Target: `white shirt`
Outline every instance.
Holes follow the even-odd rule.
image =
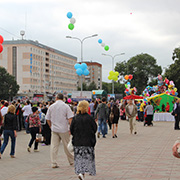
[[[46,116],[46,120],[50,120],[51,122],[51,129],[53,132],[64,133],[69,131],[69,121],[68,119],[72,118],[74,116],[72,111],[70,107],[61,100],[57,100],[55,103],[50,106],[47,112]]]
[[[24,110],[23,115],[24,116],[30,116],[28,115],[32,114],[31,104],[27,105],[25,105],[22,109],[23,112]]]
[[[7,114],[8,108],[9,107],[4,106],[1,110],[2,117],[3,116],[6,114]]]

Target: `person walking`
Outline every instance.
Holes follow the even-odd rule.
[[[113,128],[112,127],[112,123],[110,118],[111,108],[111,103],[109,103],[107,104],[108,108],[108,121],[109,129]]]
[[[101,131],[104,139],[105,138],[106,138],[105,134],[107,133],[107,124],[109,112],[108,108],[106,104],[106,99],[104,96],[102,99],[102,103],[98,105],[95,115],[96,122],[97,120],[97,116],[98,118],[98,139],[100,136]]]
[[[173,109],[175,116],[174,114],[175,120],[174,130],[179,130],[180,129],[179,126],[180,110],[180,108],[179,99],[177,99],[175,104],[174,105]]]
[[[96,175],[95,160],[95,156],[94,149],[96,142],[96,138],[95,134],[97,130],[97,125],[92,116],[91,116],[87,113],[89,104],[87,101],[84,100],[79,102],[77,109],[77,114],[73,119],[70,127],[70,131],[72,135],[72,143],[74,147],[74,161],[75,173],[78,175],[79,179],[83,180],[85,176],[85,173],[89,172],[88,173],[93,176]]]
[[[141,99],[140,104],[140,110],[139,108],[140,114],[140,121],[143,122],[144,120],[144,103]]]
[[[72,154],[68,151],[67,146],[70,140],[69,127],[69,123],[70,125],[73,117],[74,116],[72,111],[68,105],[63,102],[64,97],[63,94],[59,93],[56,97],[56,102],[49,107],[47,112],[46,117],[47,122],[50,127],[52,132],[51,137],[51,152],[50,150],[51,158],[52,168],[57,168],[59,167],[57,161],[58,151],[61,139],[64,147],[64,151],[68,159],[70,165],[73,165],[74,163],[74,158]]]
[[[147,118],[147,124],[148,126],[152,125],[153,126],[152,120],[153,118],[153,108],[154,110],[153,106],[152,106],[150,101],[149,101],[147,106],[146,107],[144,111],[145,111],[147,115],[146,119]],[[145,127],[146,123],[144,123],[144,125]]]
[[[11,149],[10,154],[11,158],[15,158],[15,146],[17,134],[16,132],[17,128],[17,116],[15,115],[15,111],[16,109],[14,105],[10,105],[8,108],[7,114],[4,117],[4,133],[3,131],[4,137],[4,141],[1,147],[0,152],[0,159],[1,157],[1,153],[2,155],[8,143],[9,139],[10,136],[11,140]]]
[[[21,131],[22,127],[22,113],[21,109],[22,109],[20,102],[20,99],[18,99],[16,105],[16,111],[15,112],[17,116],[17,127],[18,129],[16,130]]]
[[[112,121],[112,138],[117,138],[118,123],[120,115],[119,109],[116,104],[117,103],[114,103],[112,108],[112,112],[114,115],[114,117]]]
[[[34,142],[34,152],[39,152],[38,147],[38,141],[36,141],[36,135],[40,133],[41,133],[41,124],[39,116],[39,112],[37,107],[32,107],[32,110],[33,114],[30,114],[26,120],[26,123],[30,124],[29,125],[29,131],[31,135],[31,138],[28,145],[27,151],[30,152],[31,152],[31,147]]]
[[[94,101],[93,99],[89,105],[91,114],[92,117],[94,117]]]
[[[27,134],[31,132],[28,131],[28,126],[27,128],[28,125],[26,121],[27,117],[31,114],[32,114],[32,110],[31,105],[29,100],[27,100],[25,105],[22,109],[23,112],[24,126]]]
[[[125,109],[125,112],[129,119],[130,131],[131,135],[133,132],[134,130],[134,134],[137,134],[136,123],[137,106],[133,104],[132,100],[130,99]]]

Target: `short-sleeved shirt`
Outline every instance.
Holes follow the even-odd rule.
[[[140,108],[140,112],[144,112],[144,103],[141,103]]]
[[[51,122],[51,129],[53,132],[64,133],[69,131],[69,123],[68,119],[72,118],[74,116],[72,111],[70,107],[61,100],[57,100],[55,103],[50,106],[47,112],[46,116],[46,120],[50,120]]]
[[[21,109],[25,112],[23,112],[23,116],[28,116],[33,113],[32,112],[31,104],[28,105],[26,105]]]

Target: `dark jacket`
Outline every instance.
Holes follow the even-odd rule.
[[[96,111],[95,115],[96,119],[98,114],[98,119],[104,119],[108,120],[109,113],[109,109],[107,105],[104,103],[100,103],[102,104],[99,104]]]
[[[74,117],[71,123],[70,129],[72,136],[73,136],[72,141],[73,146],[83,146],[94,147],[96,143],[96,138],[95,134],[97,130],[97,125],[93,118],[88,114],[86,113],[84,114],[79,114]]]
[[[4,130],[17,130],[17,116],[15,114],[9,113],[5,115],[4,120]]]

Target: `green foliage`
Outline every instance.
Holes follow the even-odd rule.
[[[124,94],[124,84],[121,84],[117,82],[114,82],[114,93],[117,94]],[[109,94],[113,93],[112,92],[112,83],[102,82],[102,89],[104,90]]]
[[[175,82],[174,83],[176,87],[179,94],[180,94],[180,78],[179,74],[180,70],[180,48],[175,48],[174,50],[172,59],[174,60],[174,63],[172,64],[167,68],[166,67],[165,76],[166,77],[171,81],[171,80]]]
[[[142,94],[141,93],[147,85],[149,80],[154,78],[158,76],[157,75],[162,73],[162,69],[161,66],[158,66],[155,58],[147,54],[140,54],[133,57],[126,62],[117,63],[115,69],[117,71],[123,76],[131,74],[133,75],[133,79],[131,81],[131,87],[136,87],[138,91],[138,94]]]
[[[95,81],[91,82],[89,86],[87,88],[88,91],[96,90],[97,88],[95,82],[93,82]]]
[[[10,75],[6,70],[5,68],[1,67],[0,68],[0,99],[4,99],[9,100],[9,98],[15,96],[17,93],[19,89],[19,86],[16,81],[14,76]]]

